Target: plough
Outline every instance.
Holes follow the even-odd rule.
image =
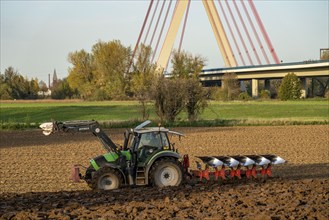
[[[284,164],[286,161],[280,157],[275,155],[246,155],[224,156],[201,156],[197,157],[205,164],[205,168],[203,171],[200,162],[196,161],[197,170],[192,170],[188,171],[189,164],[187,161],[189,160],[188,155],[184,155],[184,167],[186,172],[190,172],[193,176],[198,177],[201,182],[204,179],[209,181],[212,175],[214,180],[218,180],[220,178],[223,180],[236,178],[241,179],[243,176],[247,178],[257,178],[258,174],[264,177],[268,176],[272,176],[272,165]]]

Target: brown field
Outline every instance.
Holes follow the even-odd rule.
[[[285,126],[209,128],[181,128],[175,129],[187,135],[181,141],[175,140],[177,146],[181,154],[188,153],[193,161],[193,156],[200,155],[264,154],[269,153],[276,154],[288,160],[288,164],[273,167],[273,178],[242,181],[216,182],[185,184],[179,187],[161,189],[148,187],[125,188],[109,192],[97,191],[91,191],[85,183],[72,184],[69,178],[72,164],[81,164],[87,166],[89,159],[105,152],[97,140],[92,134],[70,134],[58,133],[47,137],[42,135],[40,130],[36,131],[17,131],[13,132],[1,131],[0,136],[0,159],[2,166],[0,173],[0,219],[52,219],[187,219],[329,219],[329,125],[323,125],[315,126]],[[108,130],[115,142],[120,143],[122,139],[123,129]],[[196,165],[191,160],[191,166]]]

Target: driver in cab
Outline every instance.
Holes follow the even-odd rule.
[[[157,149],[163,148],[162,147],[160,133],[152,132],[150,133],[145,133],[141,135],[140,144],[139,142],[138,150],[140,153],[139,152],[139,157],[142,158],[148,156],[145,154],[151,154]]]

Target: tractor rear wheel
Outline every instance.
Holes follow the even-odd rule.
[[[150,173],[150,180],[153,185],[160,187],[174,186],[178,186],[182,183],[183,177],[183,173],[181,164],[176,160],[171,158],[166,158],[155,162],[152,167]]]
[[[118,171],[108,167],[103,167],[105,168],[102,168],[95,173],[91,182],[92,187],[93,189],[110,190],[116,189],[120,188],[120,187],[122,183],[122,177],[120,173]]]

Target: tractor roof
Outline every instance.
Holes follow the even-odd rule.
[[[172,131],[166,128],[162,127],[143,127],[145,128],[138,129],[134,129],[134,132],[138,133],[138,134],[154,132],[163,132],[172,134],[180,136],[184,136],[183,134],[178,132]]]
[[[139,134],[145,133],[156,132],[163,132],[172,134],[180,136],[184,136],[183,134],[178,132],[172,131],[169,130],[169,129],[162,127],[144,127],[150,124],[152,122],[149,120],[147,120],[134,128],[133,131]]]

